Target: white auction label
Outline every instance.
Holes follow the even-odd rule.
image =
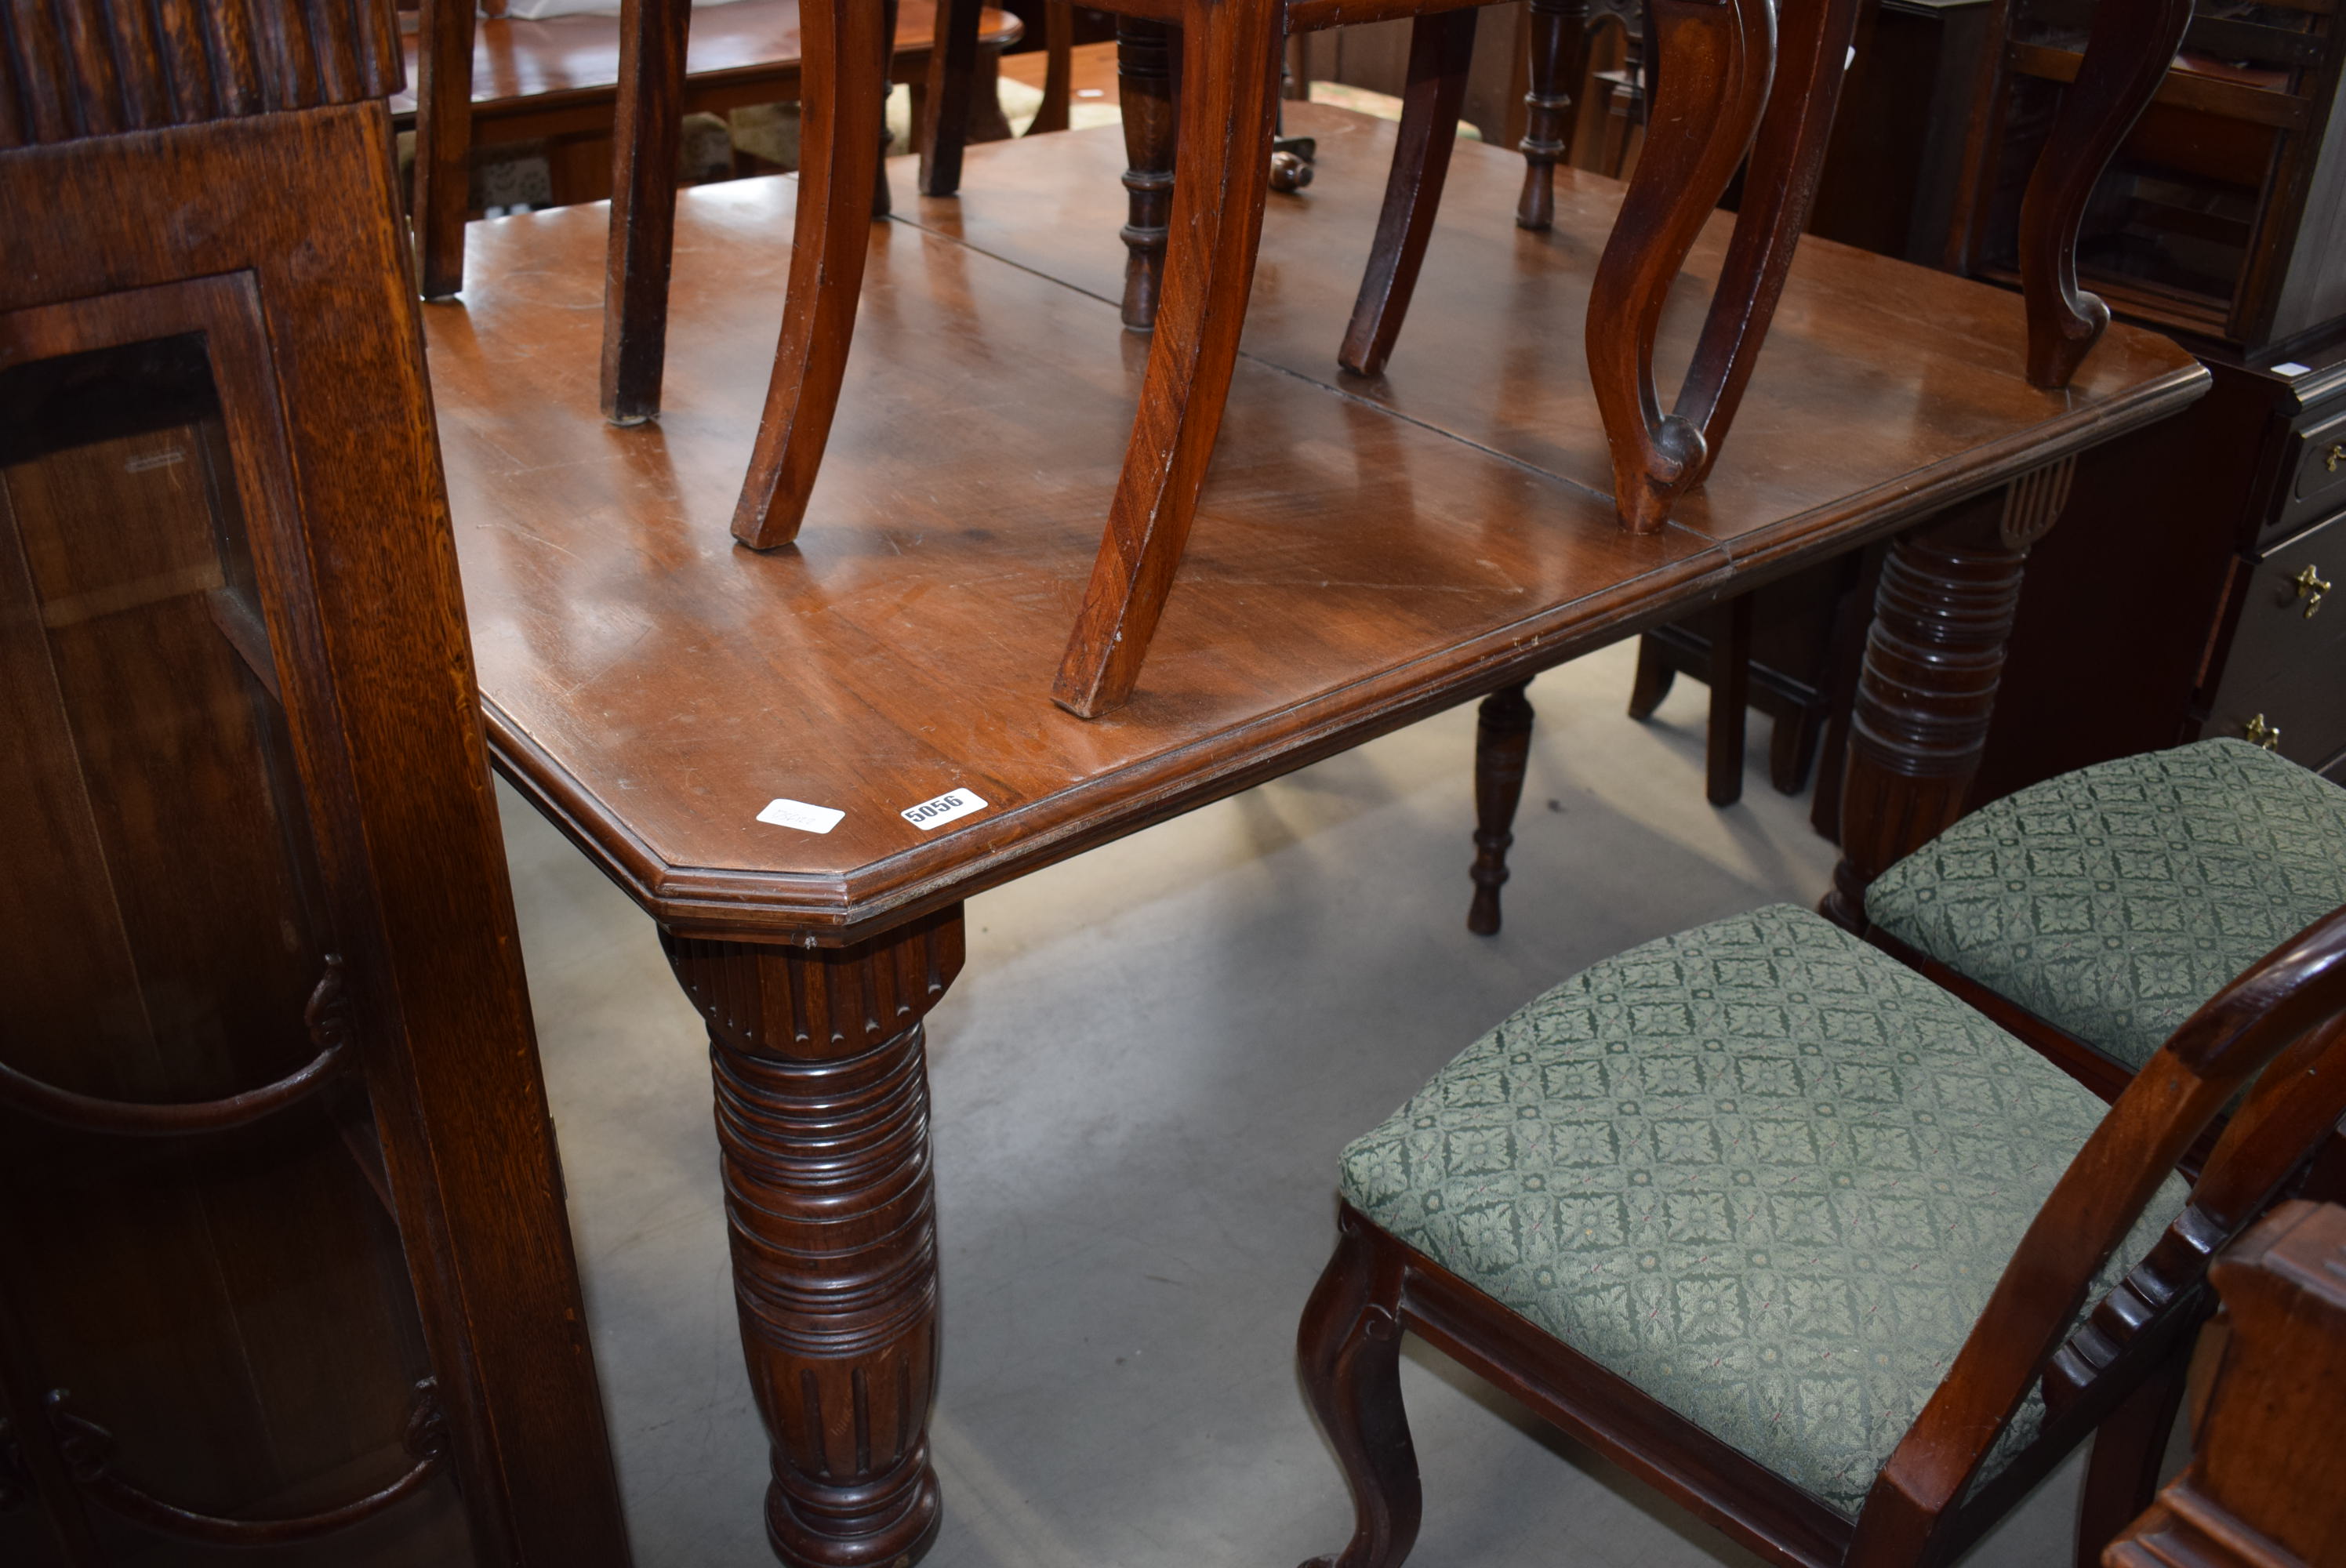
[[[843,819],[845,811],[787,799],[776,799],[770,802],[756,817],[760,821],[820,834],[828,833]]]
[[[987,808],[988,802],[967,789],[957,789],[906,809],[901,813],[903,819],[923,831],[931,830],[943,824]]]

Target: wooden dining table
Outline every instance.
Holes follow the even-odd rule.
[[[964,899],[1835,554],[1894,534],[1852,724],[1837,912],[1859,920],[1864,880],[1953,819],[1977,760],[2028,545],[2056,519],[2076,453],[2189,403],[2207,374],[2166,339],[2116,326],[2064,392],[2027,385],[2020,300],[1993,288],[1812,239],[1801,249],[1728,454],[1657,534],[1621,530],[1581,342],[1589,283],[1621,187],[1560,168],[1551,232],[1515,228],[1516,156],[1461,145],[1407,336],[1382,378],[1351,377],[1334,364],[1392,151],[1392,127],[1325,106],[1290,105],[1290,129],[1318,137],[1318,180],[1299,197],[1271,197],[1239,367],[1187,560],[1133,701],[1086,723],[1047,696],[1128,435],[1148,341],[1120,329],[1124,145],[1114,127],[975,147],[959,199],[898,202],[873,237],[854,356],[821,481],[795,546],[756,555],[728,535],[781,309],[794,193],[780,178],[698,187],[679,199],[665,404],[657,424],[616,429],[597,412],[603,216],[568,209],[475,226],[477,279],[462,304],[426,308],[428,350],[492,758],[505,775],[656,920],[677,978],[708,1023],[744,1355],[772,1449],[769,1540],[791,1564],[909,1563],[934,1536],[940,1502],[923,1435],[936,1376],[938,1292],[922,1020],[961,969]],[[1727,233],[1722,218],[1696,247],[1664,316],[1662,356],[1689,353]]]

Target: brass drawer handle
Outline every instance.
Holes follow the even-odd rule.
[[[2342,463],[2346,463],[2346,442],[2332,443],[2323,455],[2324,468],[2327,473],[2336,473]]]
[[[2269,725],[2263,713],[2259,712],[2249,720],[2243,728],[2244,738],[2253,744],[2270,751],[2278,751],[2281,732],[2278,726]]]
[[[2332,588],[2332,584],[2320,575],[2317,565],[2308,565],[2288,580],[2296,585],[2296,597],[2308,600],[2301,618],[2311,619],[2321,606],[2324,596]]]

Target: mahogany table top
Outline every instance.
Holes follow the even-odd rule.
[[[796,545],[760,556],[728,535],[780,322],[794,186],[781,178],[698,187],[680,195],[666,393],[659,423],[621,431],[597,412],[606,209],[573,208],[474,225],[465,303],[425,310],[428,351],[492,750],[507,775],[658,919],[693,933],[845,941],[1331,753],[1899,524],[2188,403],[2207,376],[2168,340],[2116,325],[2066,392],[2024,382],[2020,300],[1997,290],[1817,240],[1803,245],[1737,427],[1708,482],[1659,534],[1633,538],[1615,523],[1580,342],[1588,279],[1620,188],[1559,168],[1554,232],[1515,230],[1516,156],[1462,143],[1414,310],[1384,379],[1341,373],[1333,357],[1372,233],[1392,127],[1321,106],[1290,105],[1290,128],[1320,137],[1319,179],[1300,198],[1273,197],[1230,408],[1182,570],[1134,701],[1091,723],[1056,708],[1046,691],[1089,570],[1131,420],[1148,341],[1119,329],[1123,144],[1115,127],[975,146],[959,201],[897,198],[901,220],[876,231],[852,363],[815,502]],[[1719,222],[1693,254],[1663,327],[1661,362],[1684,362],[1725,238]],[[777,799],[845,813],[827,833],[758,820]],[[958,789],[985,803],[923,830],[903,813]]]

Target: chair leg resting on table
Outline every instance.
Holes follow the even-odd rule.
[[[471,109],[475,19],[474,0],[420,0],[419,50],[412,215],[419,292],[426,300],[450,298],[461,291],[464,273],[465,227],[470,209]]]
[[[799,531],[837,408],[873,222],[872,194],[879,171],[887,47],[878,7],[843,0],[824,0],[802,6],[801,158],[786,307],[772,375],[732,529],[737,538],[754,548],[768,549],[790,542]]]
[[[681,115],[690,14],[689,0],[624,0],[621,23],[600,380],[601,412],[614,424],[636,424],[656,416],[659,405],[672,259]]]
[[[1453,154],[1459,113],[1464,104],[1479,11],[1469,8],[1418,16],[1413,22],[1402,115],[1375,239],[1339,358],[1344,368],[1364,375],[1382,373],[1419,275]]]
[[[1734,0],[1725,6],[1697,0],[1653,0],[1647,48],[1657,59],[1647,144],[1593,279],[1586,333],[1590,377],[1613,460],[1617,514],[1632,533],[1648,533],[1662,526],[1676,498],[1697,480],[1704,464],[1706,445],[1701,428],[1683,417],[1661,413],[1654,380],[1653,348],[1666,296],[1688,251],[1749,147],[1767,95],[1774,46],[1772,9],[1765,0]],[[1717,313],[1725,297],[1724,283],[1711,308]]]
[[[1079,717],[1093,718],[1127,700],[1173,582],[1228,398],[1264,212],[1283,42],[1276,0],[1223,0],[1196,11],[1184,29],[1175,185],[1169,227],[1180,242],[1167,249],[1163,295],[1133,431],[1083,606],[1053,687],[1053,700]]]

